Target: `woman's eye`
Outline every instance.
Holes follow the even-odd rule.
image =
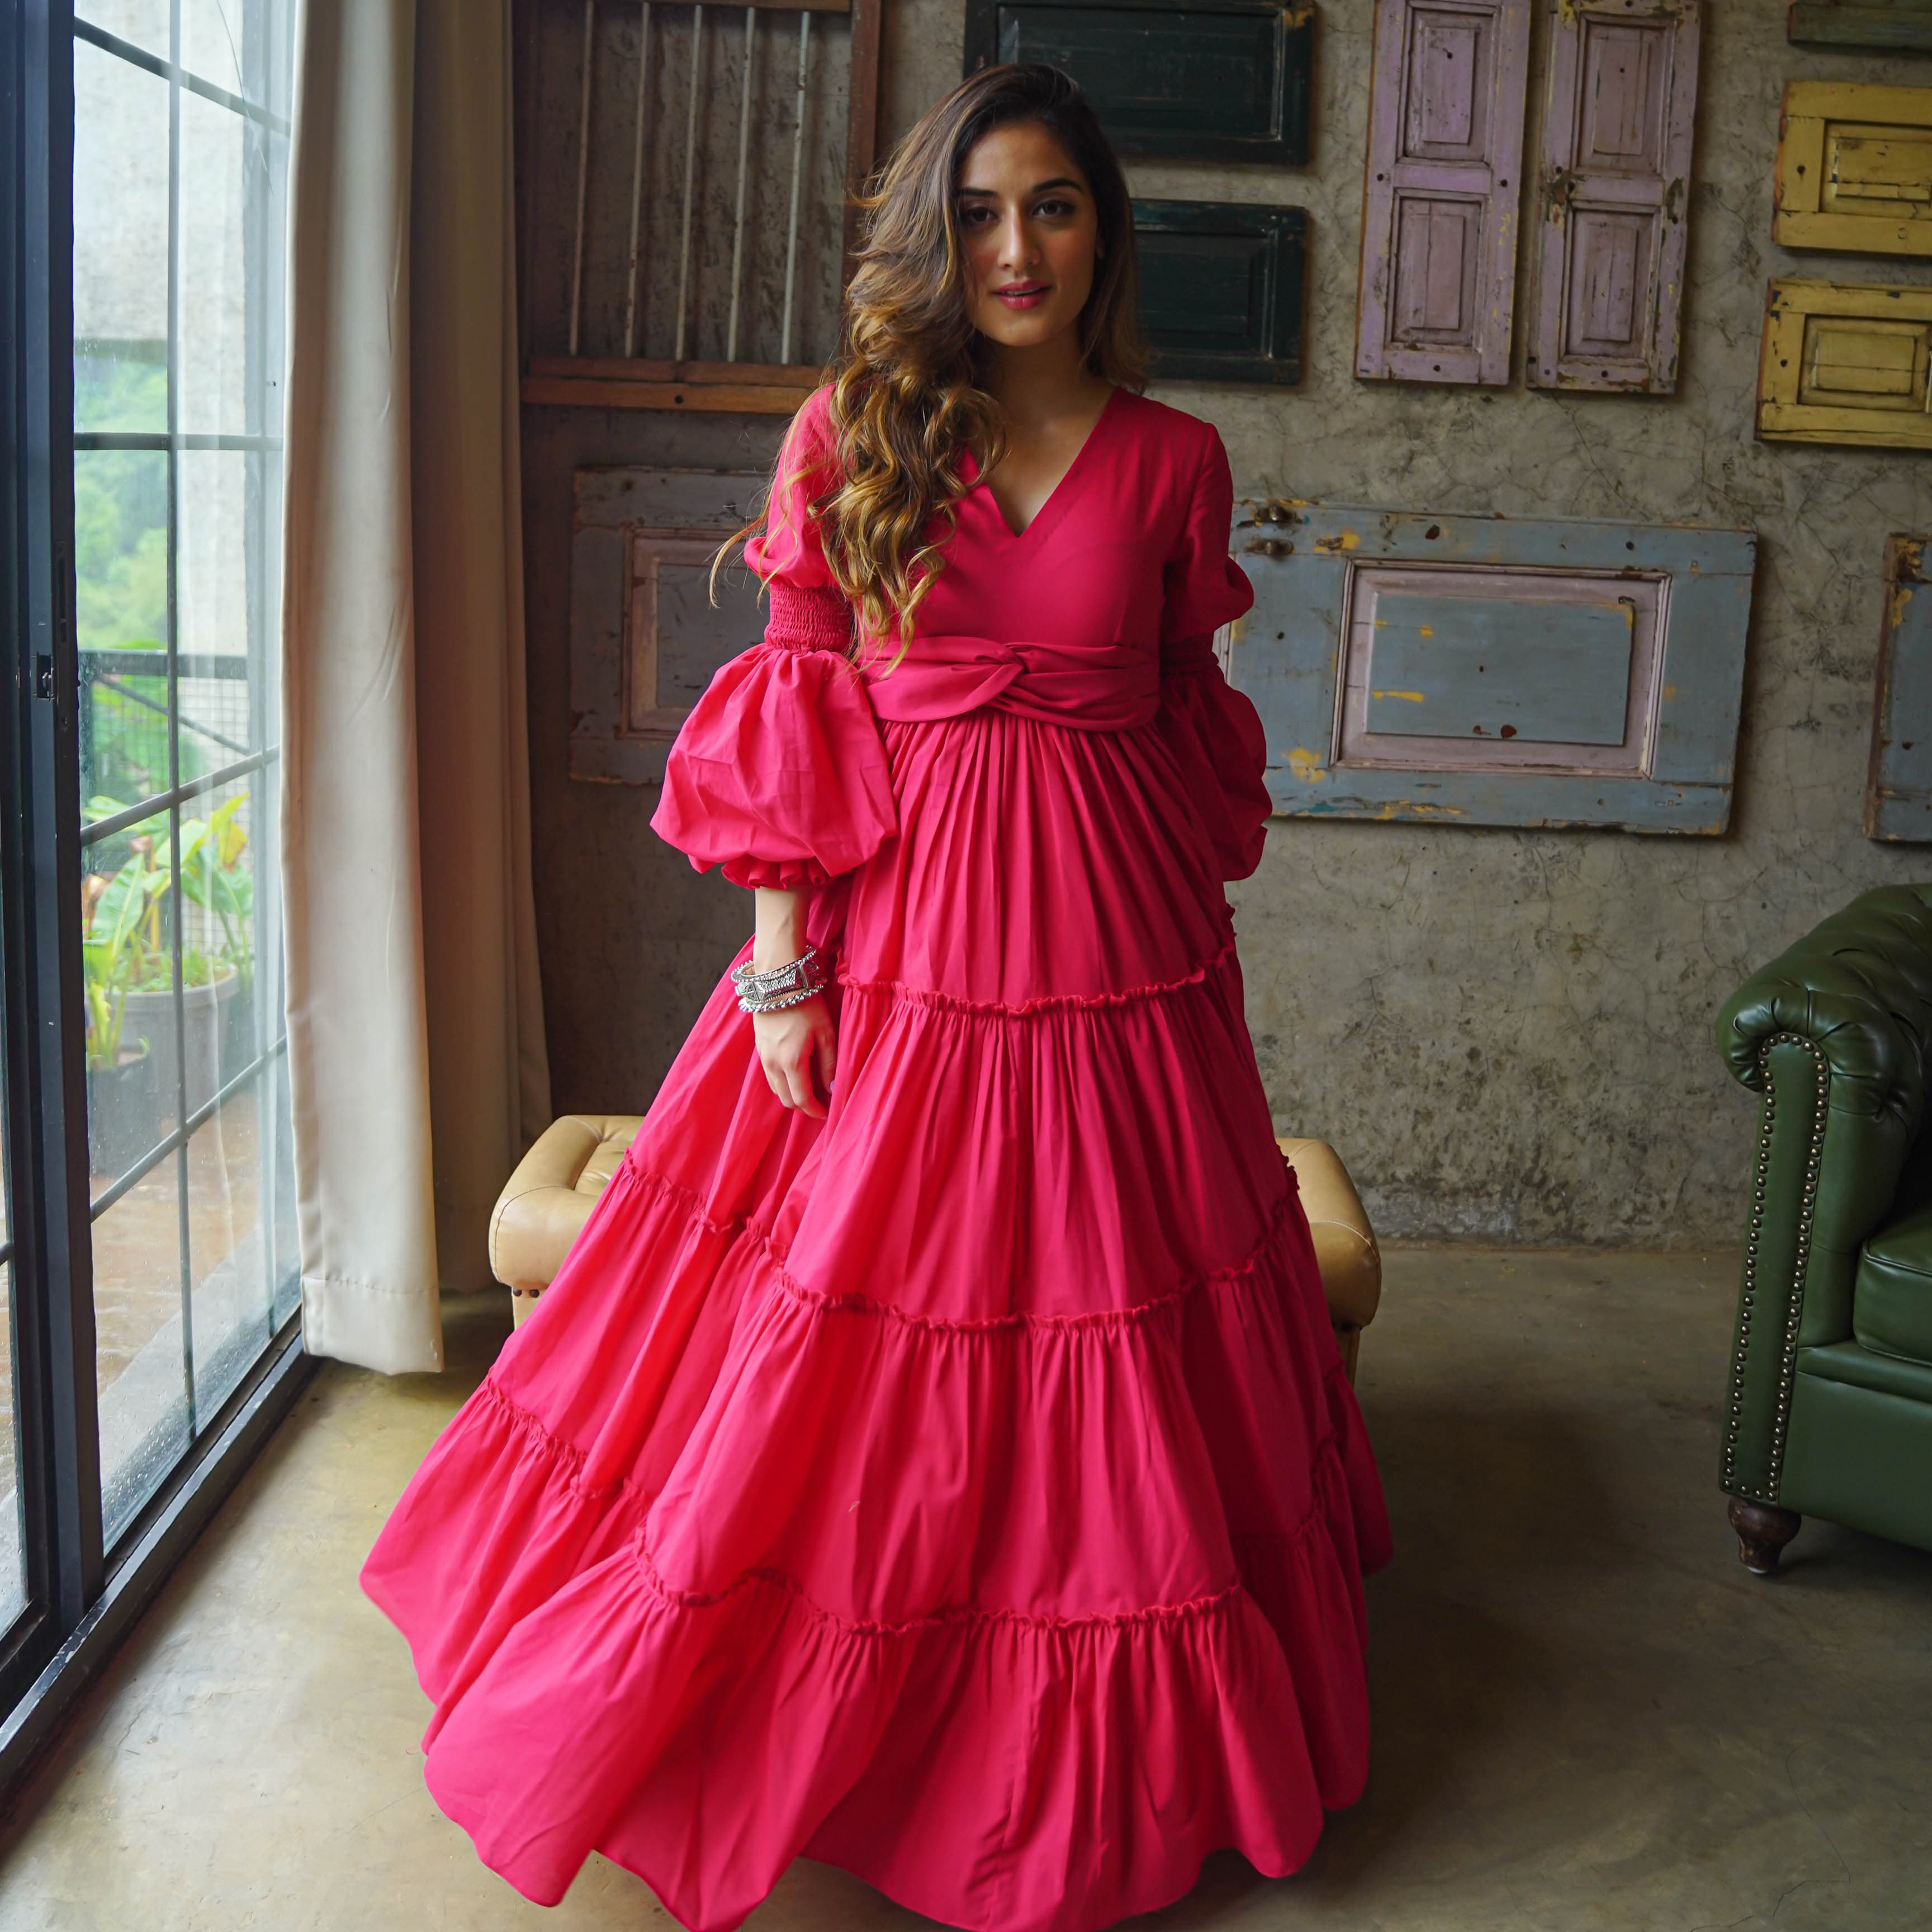
[[[1064,218],[1071,215],[1076,212],[1071,202],[1052,199],[1038,204],[1035,212],[1047,218]]]

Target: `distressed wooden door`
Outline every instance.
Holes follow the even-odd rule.
[[[1656,0],[1642,14],[1624,5],[1559,0],[1552,8],[1550,74],[1539,194],[1540,247],[1528,380],[1535,386],[1670,394],[1677,375],[1700,25],[1700,0]]]
[[[1508,378],[1529,26],[1529,0],[1377,0],[1355,370],[1360,378],[1501,385]]]
[[[1796,81],[1786,84],[1778,158],[1774,238],[1784,247],[1932,256],[1932,88]]]

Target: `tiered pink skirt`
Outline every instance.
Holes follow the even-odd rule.
[[[415,1477],[367,1563],[365,1588],[407,1635],[436,1712],[428,1737],[430,1787],[489,1864],[533,1900],[556,1901],[593,1848],[642,1876],[684,1925],[710,1932],[736,1926],[799,1854],[832,1861],[934,1919],[986,1932],[1086,1932],[1184,1894],[1208,1852],[1234,1846],[1268,1874],[1294,1870],[1366,1770],[1362,1575],[1386,1558],[1387,1528],[1374,1465],[1328,1323],[1306,1226],[1255,1068],[1210,822],[1176,725],[1086,733],[985,712],[940,724],[884,727],[898,830],[814,904],[814,934],[842,948],[838,1079],[825,1124],[780,1109],[722,980],[560,1276]]]

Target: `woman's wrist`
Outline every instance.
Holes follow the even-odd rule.
[[[808,894],[802,890],[760,887],[755,892],[755,922],[751,964],[756,972],[770,971],[798,958],[806,950]]]

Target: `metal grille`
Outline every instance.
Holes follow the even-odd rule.
[[[539,14],[526,250],[530,377],[553,389],[526,398],[647,406],[707,406],[686,392],[710,384],[738,390],[729,407],[793,407],[832,349],[852,231],[850,196],[871,168],[876,113],[878,0],[756,0],[751,4],[675,4],[675,0],[582,0],[581,6],[552,4]],[[591,380],[604,392],[555,394],[555,385]],[[766,401],[742,394],[747,387],[788,391]],[[568,224],[543,220],[542,211],[568,212]]]

